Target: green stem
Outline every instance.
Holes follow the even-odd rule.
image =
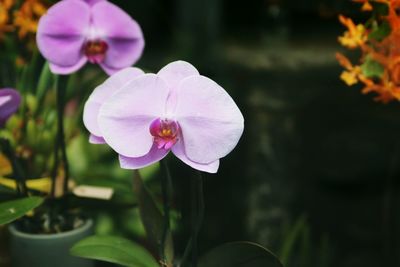
[[[65,95],[67,79],[66,76],[57,76],[55,79],[56,101],[57,113],[57,133],[55,146],[54,159],[54,166],[52,176],[52,186],[51,195],[54,199],[55,195],[55,188],[57,175],[60,162],[59,153],[61,153],[61,161],[63,165],[64,172],[63,195],[65,195],[68,191],[69,169],[69,164],[67,155],[66,150],[65,136],[64,129],[64,123]]]
[[[66,150],[65,133],[64,126],[64,118],[65,100],[67,80],[66,76],[61,76],[60,82],[57,91],[57,98],[58,130],[58,140],[60,147],[61,157],[63,162],[64,174],[63,195],[66,195],[68,193],[69,171],[69,164],[67,155]]]
[[[16,184],[17,192],[23,196],[27,196],[28,194],[28,190],[26,184],[25,175],[12,148],[10,143],[9,140],[3,139],[1,139],[1,144],[3,152],[7,157],[10,161],[12,166],[13,174],[16,180]]]
[[[170,196],[171,180],[171,176],[169,168],[165,158],[164,159],[160,161],[160,162],[163,173],[161,182],[162,188],[163,207],[164,213],[164,226],[162,234],[160,253],[161,259],[165,262],[167,262],[167,258],[165,254],[165,246],[167,238],[168,233],[170,229],[170,205],[169,200]]]

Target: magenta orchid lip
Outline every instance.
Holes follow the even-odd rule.
[[[10,116],[16,112],[21,102],[21,98],[20,94],[16,90],[9,88],[2,88],[4,89],[0,89],[0,126],[2,127],[10,117]]]
[[[131,18],[127,13],[115,5],[105,0],[93,0],[89,1],[75,0],[64,0],[52,6],[44,16],[40,19],[37,34],[37,41],[38,47],[44,57],[49,61],[52,72],[58,74],[69,74],[78,70],[88,62],[99,65],[106,73],[110,75],[124,68],[131,66],[139,60],[144,48],[144,42],[142,30],[136,21]]]
[[[157,74],[145,74],[137,68],[127,68],[113,75],[103,84],[96,88],[85,104],[84,115],[84,124],[91,134],[90,142],[95,143],[106,143],[118,153],[121,166],[128,169],[138,169],[154,163],[162,159],[170,152],[193,168],[203,171],[213,173],[217,172],[219,165],[219,159],[225,157],[237,144],[242,134],[244,126],[243,116],[233,100],[223,88],[209,78],[200,75],[196,68],[184,61],[175,61],[162,68]]]

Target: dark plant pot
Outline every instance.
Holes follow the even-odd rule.
[[[94,261],[74,257],[69,254],[69,249],[80,240],[94,234],[93,220],[87,220],[85,224],[81,227],[71,231],[55,234],[30,234],[19,231],[14,225],[10,225],[9,229],[10,233],[11,249],[11,266],[14,267],[70,267],[94,267]]]

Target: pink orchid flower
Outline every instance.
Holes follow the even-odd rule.
[[[0,89],[0,127],[3,127],[6,122],[12,114],[14,114],[17,110],[19,106],[21,101],[21,97],[20,94],[16,90],[8,88],[3,88],[5,89]]]
[[[237,144],[243,132],[244,126],[244,119],[239,109],[233,100],[223,88],[209,78],[200,75],[198,71],[190,63],[178,61],[169,64],[156,74],[142,74],[128,78],[122,83],[115,83],[109,79],[101,90],[106,91],[105,87],[109,87],[112,95],[103,99],[96,108],[91,107],[95,101],[89,100],[84,109],[85,124],[88,129],[103,140],[119,154],[120,163],[122,168],[137,169],[147,166],[164,158],[170,151],[183,162],[196,169],[207,172],[213,173],[217,172],[219,165],[219,159],[225,157]],[[99,94],[94,90],[93,95]]]
[[[90,63],[99,64],[107,74],[112,74],[135,63],[141,56],[144,46],[144,41],[142,32],[140,26],[130,16],[117,6],[105,0],[64,0],[52,6],[44,16],[40,19],[37,34],[37,43],[40,51],[45,58],[49,61],[51,72],[58,74],[69,74],[78,70],[89,61]]]

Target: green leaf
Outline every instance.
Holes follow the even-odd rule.
[[[43,201],[43,199],[39,197],[27,197],[21,199],[9,201],[1,203],[0,204],[0,225],[3,225],[11,222],[21,217],[31,210],[39,206]]]
[[[292,228],[285,232],[288,232],[287,236],[285,237],[281,251],[279,254],[283,264],[285,265],[288,263],[296,242],[301,240],[299,240],[306,229],[307,225],[306,218],[305,216],[301,216],[296,222]]]
[[[369,39],[373,39],[379,41],[383,40],[385,38],[391,33],[391,29],[389,23],[385,21],[380,24],[374,23],[372,25],[372,30],[368,36]]]
[[[265,248],[257,244],[249,242],[234,242],[230,243],[226,243],[212,250],[202,257],[199,262],[199,267],[222,267],[220,266],[229,267],[281,267],[283,266],[275,255],[271,252]]]
[[[361,66],[362,73],[367,77],[370,78],[378,78],[382,77],[384,70],[383,66],[381,64],[374,60],[369,57],[367,57],[365,61]]]
[[[36,90],[36,96],[39,102],[40,103],[44,96],[47,90],[48,91],[54,84],[54,77],[50,70],[49,65],[50,64],[46,61],[42,69]]]
[[[143,183],[139,172],[135,170],[133,178],[134,190],[137,196],[140,214],[141,219],[146,231],[147,236],[150,242],[155,249],[160,248],[162,241],[163,230],[164,224],[163,226],[164,219],[162,214],[156,204],[153,198]],[[172,235],[170,231],[167,236],[164,253],[167,259],[167,263],[172,264],[173,259],[174,255]]]
[[[92,236],[80,241],[71,248],[70,253],[75,256],[90,259],[99,260],[131,267],[159,267],[159,265],[149,252],[139,245],[129,240],[123,238],[111,236]]]
[[[388,4],[384,3],[375,2],[371,2],[371,3],[373,6],[373,10],[375,14],[375,15],[380,16],[387,16],[389,13],[389,8]]]

